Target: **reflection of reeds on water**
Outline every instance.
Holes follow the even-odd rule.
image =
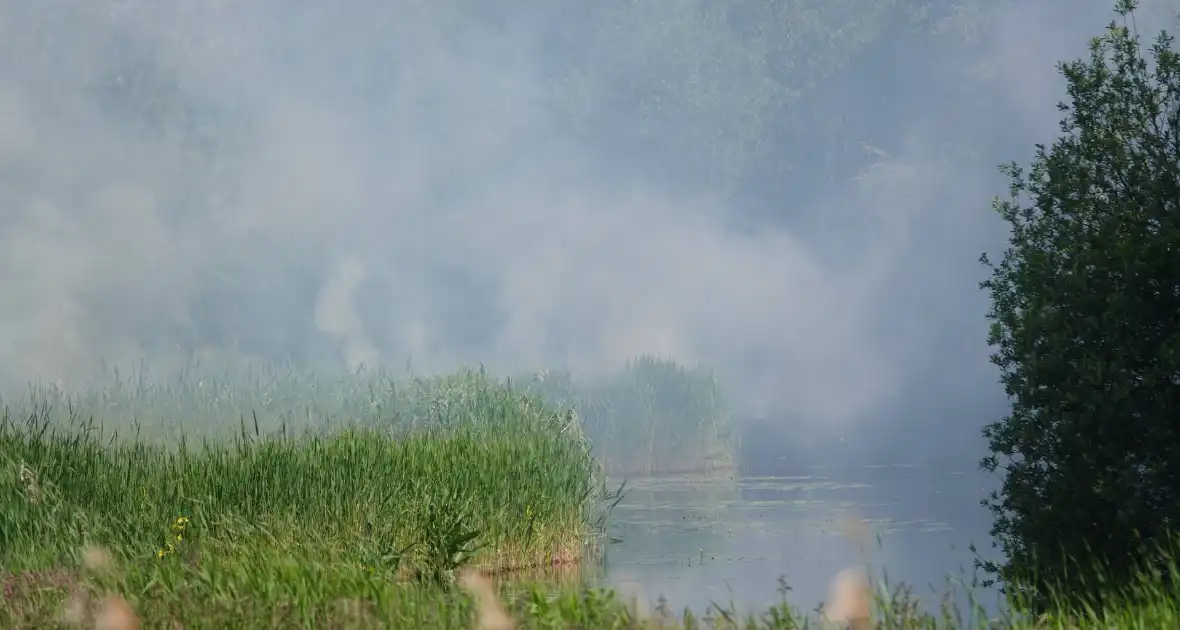
[[[512,571],[493,573],[482,571],[476,571],[479,575],[489,578],[495,585],[510,588],[518,588],[542,585],[564,588],[578,587],[601,579],[603,572],[600,564],[592,562],[571,562],[546,565]]]

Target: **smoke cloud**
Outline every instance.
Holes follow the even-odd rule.
[[[987,204],[1005,189],[994,165],[1030,157],[1033,143],[1052,140],[1063,90],[1054,63],[1086,54],[1085,46],[1114,16],[1107,1],[913,3],[705,1],[547,3],[378,1],[48,0],[0,3],[0,296],[0,382],[11,386],[42,378],[83,384],[107,364],[149,360],[161,368],[209,351],[295,361],[324,370],[384,365],[434,371],[479,362],[506,373],[564,366],[583,376],[603,373],[644,352],[715,365],[743,409],[814,436],[905,434],[928,451],[949,440],[976,441],[980,425],[1001,415],[1004,402],[988,357],[979,253],[1003,248],[1004,228]],[[1146,1],[1136,24],[1145,37],[1176,24],[1175,7]]]

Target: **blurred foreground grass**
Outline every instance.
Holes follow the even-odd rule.
[[[204,562],[155,563],[87,547],[57,570],[4,576],[5,599],[0,607],[0,628],[94,628],[98,630],[131,630],[137,628],[404,628],[441,629],[578,628],[587,630],[633,628],[836,628],[901,630],[944,628],[980,629],[1109,630],[1173,629],[1180,625],[1180,592],[1165,586],[1158,576],[1145,575],[1140,583],[1110,589],[1105,605],[1081,609],[1053,611],[1036,617],[1015,613],[989,620],[978,613],[964,620],[949,604],[939,611],[922,611],[904,588],[874,591],[835,583],[827,605],[809,614],[782,602],[755,613],[742,613],[730,605],[676,613],[660,602],[650,609],[641,599],[601,588],[506,582],[498,584],[473,572],[460,572],[457,585],[396,580],[298,550],[269,546],[261,536],[235,549],[219,548]]]

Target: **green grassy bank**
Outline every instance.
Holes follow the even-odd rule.
[[[727,414],[711,374],[652,359],[641,359],[612,379],[542,392],[555,381],[511,382],[492,378],[481,370],[428,378],[403,378],[375,370],[332,378],[280,366],[232,362],[182,371],[166,379],[144,368],[131,375],[114,370],[85,390],[45,383],[4,399],[0,427],[0,561],[6,598],[0,610],[0,627],[53,627],[66,601],[80,590],[120,592],[149,628],[179,622],[183,627],[278,626],[347,627],[349,616],[450,627],[471,610],[449,585],[462,567],[498,572],[596,559],[604,517],[614,497],[606,483],[601,454],[620,471],[657,471],[663,466],[693,469],[712,461]],[[565,600],[533,590],[527,613],[561,619],[581,613],[570,607],[606,602],[589,591]],[[118,579],[87,577],[78,569],[81,550],[94,545],[109,550],[121,568]],[[595,619],[622,613],[607,606],[584,611]]]
[[[11,571],[44,570],[63,565],[80,546],[91,543],[109,547],[131,559],[157,559],[157,568],[200,561],[204,571],[223,562],[245,581],[233,588],[258,589],[241,563],[324,564],[417,581],[446,581],[452,568],[465,565],[502,569],[578,560],[592,541],[602,516],[605,485],[577,423],[531,396],[511,390],[477,372],[412,382],[392,394],[379,422],[338,422],[316,431],[285,426],[266,434],[252,416],[233,416],[222,424],[239,428],[233,437],[180,438],[173,444],[135,439],[99,425],[99,410],[122,415],[135,405],[140,413],[160,413],[181,399],[211,414],[221,402],[214,383],[207,398],[190,391],[146,386],[134,398],[115,390],[62,399],[38,395],[3,416],[0,433],[0,565]],[[174,539],[177,518],[186,523],[181,542]]]

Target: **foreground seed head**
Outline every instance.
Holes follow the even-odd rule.
[[[111,571],[114,567],[114,561],[109,551],[104,548],[91,545],[89,545],[82,550],[82,564],[85,569],[94,573],[103,573]]]
[[[122,598],[116,595],[108,596],[99,601],[96,607],[91,609],[89,596],[81,591],[73,594],[64,604],[60,618],[64,625],[71,627],[92,628],[96,630],[140,630],[141,623],[131,606]]]
[[[105,598],[100,602],[94,618],[94,630],[139,630],[141,624],[131,607],[125,600],[118,596],[110,596]]]
[[[833,581],[828,601],[824,611],[829,621],[847,625],[854,630],[868,630],[870,625],[871,592],[867,572],[861,567],[852,567],[840,571]]]
[[[460,576],[459,583],[461,587],[471,595],[475,601],[476,607],[476,627],[480,630],[511,630],[516,626],[502,609],[495,594],[491,581],[486,577],[474,571],[466,570]]]
[[[87,595],[84,591],[74,592],[64,603],[61,613],[61,620],[65,625],[74,627],[83,625],[88,619],[88,614],[89,600]]]

